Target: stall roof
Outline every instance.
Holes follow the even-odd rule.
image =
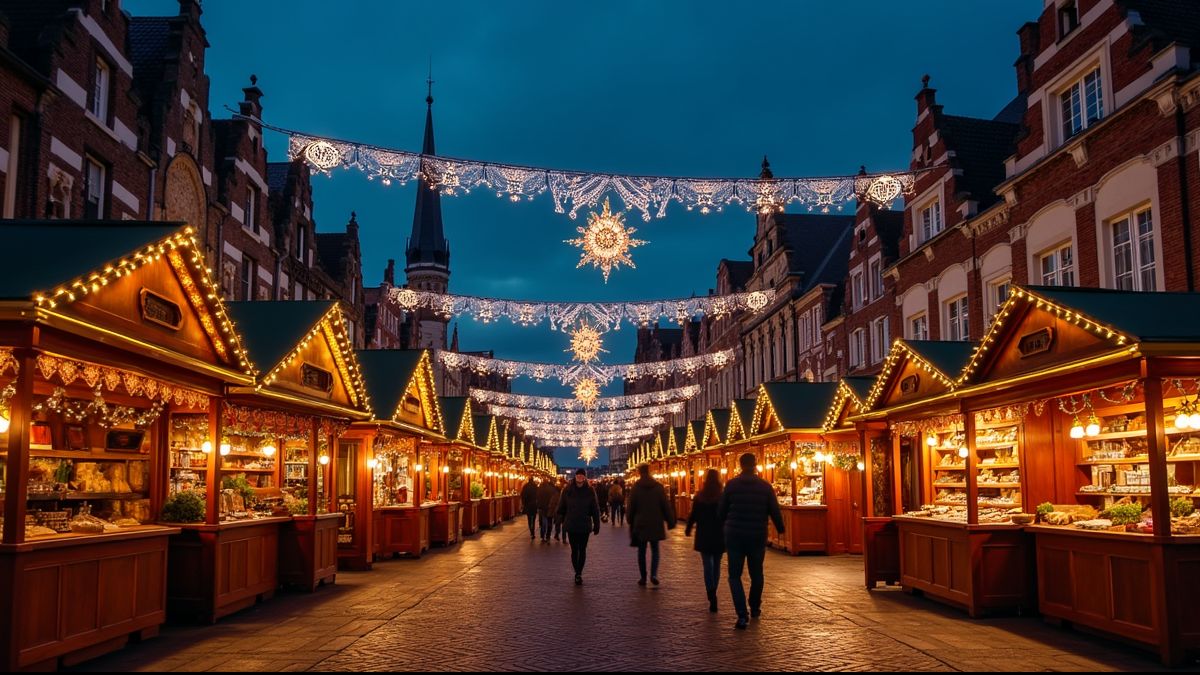
[[[452,440],[465,440],[476,445],[473,419],[470,413],[470,399],[466,397],[440,397],[440,402],[446,437]]]
[[[433,387],[431,367],[427,350],[358,350],[356,354],[363,371],[367,389],[377,419],[390,420],[399,408],[409,386],[422,369],[429,368],[429,387]],[[431,392],[430,400],[433,404],[436,427],[429,430],[442,433],[445,425],[436,393]]]
[[[495,418],[490,415],[486,415],[474,414],[473,419],[474,443],[477,447],[500,450],[498,442],[494,449],[491,444],[493,429],[495,422]]]
[[[709,410],[704,431],[703,436],[700,440],[701,447],[709,447],[708,439],[709,419],[717,438],[716,445],[725,443],[728,439],[726,433],[729,427],[731,412],[730,408],[716,408]]]
[[[687,426],[672,427],[671,432],[674,438],[676,454],[681,455],[685,454],[685,450],[687,430]]]
[[[1105,324],[1116,332],[1125,334],[1130,340],[1142,342],[1195,341],[1200,335],[1200,294],[1179,292],[1139,292],[1104,289],[1030,286],[1022,288],[1027,292],[1084,316],[1097,323]]]
[[[875,378],[869,377],[863,377],[846,377],[841,380],[846,384],[850,391],[857,399],[860,404],[864,403],[868,397]]]
[[[979,343],[966,341],[903,340],[903,342],[918,356],[926,361],[949,379],[953,380],[963,368],[977,348]]]
[[[730,409],[730,415],[729,430],[726,434],[726,443],[736,440],[733,435],[735,418],[741,433],[741,439],[749,438],[753,433],[751,427],[757,400],[753,398],[747,399],[735,399],[732,403]]]
[[[691,420],[687,425],[687,430],[694,444],[693,451],[699,450],[704,447],[704,440],[703,436],[706,420],[701,418],[700,420]]]
[[[309,301],[243,301],[227,303],[228,310],[243,341],[252,362],[263,372],[269,372],[285,359],[297,346],[305,336],[336,305],[335,301],[327,300]]]
[[[101,271],[115,261],[130,257],[185,231],[183,223],[119,221],[9,221],[0,223],[0,236],[9,252],[13,252],[0,267],[0,299],[15,300],[32,300],[36,294],[50,292],[94,272]]]
[[[760,384],[761,390],[784,429],[820,429],[838,388],[838,382],[771,382]]]

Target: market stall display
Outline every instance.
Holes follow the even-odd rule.
[[[180,224],[128,222],[0,222],[0,237],[18,254],[0,268],[0,335],[0,474],[3,496],[0,547],[0,594],[7,599],[0,615],[0,661],[6,670],[52,669],[62,662],[78,662],[122,646],[128,639],[154,636],[166,616],[168,542],[178,528],[159,524],[187,511],[166,500],[172,489],[188,492],[192,514],[204,515],[204,502],[190,490],[205,490],[213,470],[202,424],[180,443],[199,454],[174,452],[169,418],[184,413],[196,420],[212,419],[225,382],[252,382],[252,370],[213,287],[191,229]]]

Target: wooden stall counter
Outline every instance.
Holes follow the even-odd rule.
[[[965,523],[909,516],[895,516],[900,548],[900,581],[906,591],[919,591],[928,596],[965,609],[973,618],[991,612],[1035,610],[1033,544],[1022,526],[1010,524],[987,524],[969,525]]]
[[[462,517],[461,504],[457,502],[434,504],[431,511],[430,520],[430,541],[431,545],[446,546],[455,543],[459,540],[461,529],[461,521]]]
[[[253,605],[256,601],[272,597],[279,584],[279,554],[281,529],[292,522],[292,517],[271,517],[215,524],[181,524],[179,533],[171,537],[167,601],[168,613],[173,619],[211,623],[222,617]]]
[[[1088,531],[1075,528],[1036,525],[1025,528],[1036,538],[1037,584],[1039,609],[1044,616],[1095,630],[1120,640],[1155,650],[1166,665],[1180,665],[1190,653],[1193,657],[1200,649],[1200,618],[1193,609],[1200,605],[1200,587],[1193,581],[1200,566],[1200,535],[1157,537],[1153,535],[1102,531]]]
[[[55,669],[59,661],[68,666],[123,647],[130,637],[141,638],[154,636],[166,618],[166,562],[170,537],[180,532],[177,528],[146,525],[106,534],[63,534],[0,547],[0,587],[13,590],[12,601],[5,602],[0,627],[0,639],[12,641],[0,644],[6,671]]]
[[[875,588],[878,583],[892,585],[900,582],[900,569],[899,536],[896,522],[890,517],[863,517],[863,545],[865,580],[867,590]]]
[[[470,499],[459,503],[461,515],[461,533],[464,537],[475,533],[479,531],[481,524],[481,512],[482,500],[476,499]]]
[[[396,506],[378,507],[373,510],[375,543],[373,551],[375,558],[408,555],[419,558],[430,546],[430,534],[431,516],[434,506],[431,504],[422,506]]]
[[[690,517],[692,501],[692,496],[684,494],[680,494],[675,497],[676,518],[685,522]]]
[[[292,521],[282,527],[280,537],[280,565],[279,578],[282,585],[312,592],[320,585],[335,582],[338,563],[338,529],[343,516],[340,512],[315,515],[293,516]]]
[[[496,525],[499,520],[497,516],[498,511],[496,499],[488,497],[480,499],[479,513],[480,517],[479,524],[480,527],[490,529]]]
[[[828,507],[824,505],[780,505],[786,531],[782,533],[776,532],[773,523],[770,527],[771,540],[776,547],[793,555],[801,553],[828,553],[828,532],[827,523]]]

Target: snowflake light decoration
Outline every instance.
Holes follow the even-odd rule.
[[[599,387],[596,381],[591,378],[583,378],[578,381],[574,389],[574,395],[586,409],[594,409],[600,394]]]
[[[586,464],[590,465],[590,463],[598,458],[598,453],[595,447],[588,446],[581,448],[579,455],[579,459],[583,460]]]
[[[577,268],[581,267],[590,262],[593,266],[601,269],[606,283],[613,268],[619,267],[622,262],[632,268],[636,267],[629,255],[629,249],[646,244],[644,240],[633,239],[631,235],[636,232],[636,228],[625,228],[624,215],[620,212],[612,213],[607,197],[601,213],[590,212],[587,227],[578,227],[577,231],[583,236],[563,241],[583,249]]]
[[[602,346],[603,344],[600,332],[593,327],[586,323],[581,323],[571,334],[571,347],[567,351],[572,353],[575,360],[581,363],[589,363],[598,359],[601,352],[608,353]]]

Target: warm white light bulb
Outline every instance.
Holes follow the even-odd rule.
[[[814,458],[816,462],[820,463],[825,461],[825,456],[823,452],[818,451],[815,454]]]
[[[927,445],[931,447],[938,445],[938,441],[935,435],[930,435],[927,439]]]
[[[1190,427],[1194,429],[1200,429],[1200,412],[1194,413],[1189,416]]]
[[[205,440],[201,445],[201,451],[206,454],[211,454],[213,447],[211,441]]]
[[[320,465],[328,465],[330,462],[330,456],[322,454],[318,457],[318,461]]]
[[[375,469],[378,465],[380,461],[376,458],[371,458],[367,460],[367,466],[371,469]]]
[[[798,468],[798,464],[795,462],[791,462],[789,466],[791,470],[795,470]]]
[[[959,456],[964,459],[968,457],[969,452],[968,448],[964,446],[959,448],[958,451]]]
[[[857,470],[862,471],[865,469],[865,465],[863,461],[858,461],[856,465]]]
[[[1080,439],[1084,437],[1085,431],[1084,427],[1077,421],[1071,428],[1069,434],[1072,439]]]
[[[1175,417],[1174,426],[1177,429],[1188,429],[1191,425],[1190,415],[1186,412],[1181,412]]]
[[[10,419],[7,413],[0,413],[0,433],[7,433],[10,427]]]
[[[414,469],[417,473],[423,470],[423,465],[418,463],[414,465]]]
[[[232,448],[229,443],[221,443],[219,447],[219,452],[222,456],[231,454]]]
[[[277,451],[276,447],[272,444],[267,444],[262,447],[261,450],[264,455],[268,457],[275,455]]]
[[[728,473],[728,469],[726,468],[722,468],[721,467],[720,472],[722,475],[726,475]]]
[[[450,469],[448,465],[442,467],[442,472],[445,473],[449,473],[450,471]]]
[[[1091,420],[1085,429],[1086,436],[1092,437],[1098,435],[1100,432],[1100,426],[1097,421],[1093,420],[1092,422]]]

